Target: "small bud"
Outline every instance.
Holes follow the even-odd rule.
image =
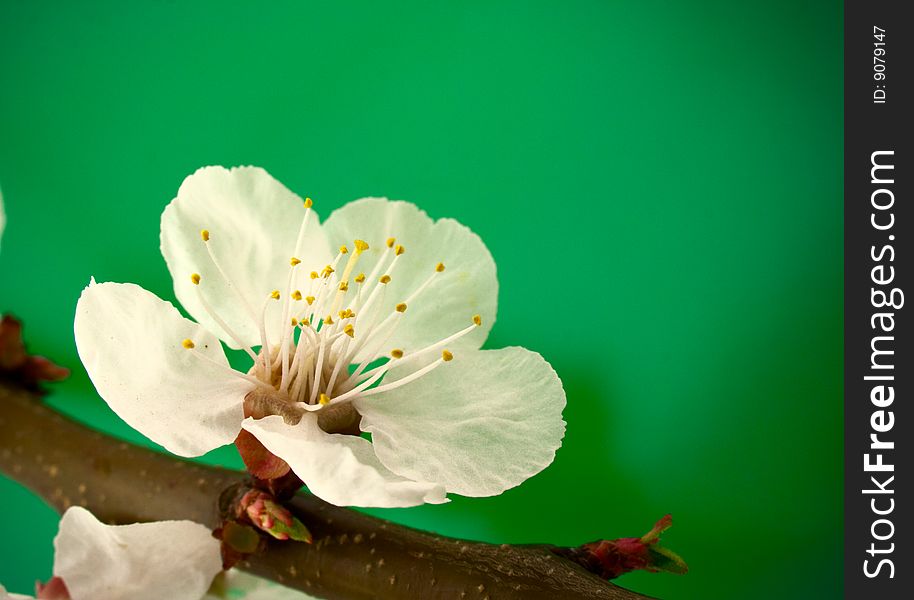
[[[247,517],[254,526],[269,534],[276,539],[285,540],[289,539],[311,543],[312,537],[305,525],[300,521],[286,508],[277,502],[273,496],[259,490],[252,489],[245,494],[239,502],[239,508],[243,515]]]
[[[652,530],[640,538],[621,538],[613,540],[600,540],[574,548],[560,548],[553,550],[558,554],[575,561],[589,571],[607,579],[612,579],[633,570],[660,571],[681,574],[688,572],[688,567],[681,557],[658,544],[660,533],[669,528],[673,524],[670,515],[666,515],[656,523]]]

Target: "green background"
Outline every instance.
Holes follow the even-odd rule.
[[[825,598],[841,594],[842,312],[842,4],[723,0],[700,2],[472,2],[433,6],[424,3],[276,3],[130,2],[92,3],[3,2],[0,11],[0,178],[9,219],[0,254],[0,309],[23,317],[30,347],[74,369],[72,379],[55,387],[52,405],[127,440],[141,440],[98,399],[76,356],[72,330],[75,301],[88,279],[136,282],[172,300],[171,281],[158,249],[159,215],[186,175],[206,164],[263,166],[298,194],[312,196],[323,213],[361,195],[384,195],[416,201],[434,217],[454,216],[482,235],[497,261],[501,286],[499,315],[488,346],[521,345],[538,350],[554,365],[568,390],[567,437],[551,468],[500,497],[374,513],[444,534],[502,542],[581,543],[595,538],[643,534],[663,513],[672,513],[676,525],[664,538],[691,564],[689,575],[632,574],[620,583],[663,598]],[[50,574],[55,514],[17,484],[0,478],[0,582],[22,592]],[[230,447],[205,459],[238,465]]]

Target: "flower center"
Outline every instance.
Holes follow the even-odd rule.
[[[430,261],[430,274],[391,310],[386,296],[406,249],[392,237],[384,240],[384,249],[369,275],[357,269],[368,242],[354,239],[352,250],[343,245],[331,264],[302,276],[300,251],[311,212],[311,200],[306,198],[305,210],[294,252],[290,259],[285,289],[265,291],[259,309],[234,286],[212,250],[209,230],[201,230],[201,237],[216,271],[236,295],[260,330],[261,344],[258,351],[246,346],[206,300],[200,288],[205,284],[198,273],[191,274],[201,304],[213,319],[253,360],[254,364],[247,374],[235,373],[257,384],[257,389],[249,394],[246,409],[255,419],[270,414],[280,414],[289,422],[297,422],[304,412],[320,411],[319,417],[325,430],[340,430],[339,421],[357,422],[358,416],[350,405],[353,400],[392,390],[417,380],[454,358],[445,347],[482,324],[478,314],[467,327],[423,348],[408,352],[398,348],[390,349],[388,343],[406,317],[407,310],[446,271],[443,263]],[[271,302],[281,302],[280,318],[278,339],[267,339],[267,308]],[[392,381],[384,381],[386,375],[396,369],[409,373]],[[193,342],[185,339],[184,347],[194,351]],[[210,360],[202,354],[195,352],[201,359]]]

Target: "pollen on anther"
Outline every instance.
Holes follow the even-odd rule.
[[[473,323],[478,326],[481,326],[482,322],[481,316],[477,314],[473,316]]]
[[[396,241],[396,239],[392,237],[391,237],[386,240],[386,246],[389,248],[393,248],[394,245]]]
[[[313,206],[313,202],[311,198],[310,197],[306,197],[306,199],[304,201],[304,205],[306,208],[310,208]]]
[[[312,271],[310,274],[310,278],[312,279],[316,279],[320,276],[319,275],[316,271]]]
[[[196,273],[193,273],[190,278],[191,278],[192,283],[195,285],[199,285],[201,278],[200,274]]]
[[[443,262],[440,262],[436,265],[435,270],[437,272],[442,272],[445,270],[445,266]]]
[[[184,339],[182,342],[182,346],[186,349],[193,349],[195,346],[194,342],[190,339]]]
[[[296,327],[298,325],[298,321],[297,318],[293,317],[291,319],[291,325],[292,327]]]
[[[296,290],[292,292],[291,296],[294,300],[298,301],[302,300],[302,295],[300,290]]]
[[[279,290],[273,290],[270,295],[272,299],[276,300],[280,299],[280,294]]]
[[[354,327],[352,324],[348,324],[344,327],[343,332],[350,337],[354,337]]]
[[[301,263],[300,259],[296,257],[291,257],[290,260],[290,265],[294,267]]]
[[[386,284],[390,282],[392,278],[388,275],[384,275],[380,277],[379,282],[382,284]]]
[[[329,404],[330,400],[329,395],[328,397],[326,393],[321,393],[319,397],[319,402],[321,405],[325,405]]]
[[[349,251],[346,245],[341,245],[343,246],[340,246],[339,250],[341,254],[347,254]]]
[[[315,297],[313,296],[306,296],[305,299],[308,305],[312,305],[315,300]]]
[[[443,361],[447,362],[450,361],[454,358],[453,354],[449,351],[447,350],[443,350],[442,353],[442,357]]]
[[[405,251],[405,247],[401,245],[398,244],[395,248],[395,254],[398,256],[404,253]]]
[[[363,240],[357,239],[353,241],[357,253],[361,253],[369,249],[368,243]]]
[[[201,238],[204,242],[208,242],[210,238],[210,233],[208,230],[204,229],[200,231]]]
[[[402,358],[404,354],[403,350],[395,348],[395,349],[391,350],[390,354],[392,358],[397,359],[398,359]]]
[[[299,322],[299,324],[303,327],[310,327],[310,322],[308,319],[304,319]]]
[[[398,303],[395,308],[397,312],[404,313],[407,309],[407,304],[405,303]]]
[[[363,283],[365,281],[366,277],[364,273],[359,273],[354,279],[355,282],[359,284]]]
[[[339,283],[338,289],[343,292],[348,291],[348,281],[344,281]]]
[[[333,325],[334,323],[333,318],[332,320],[332,315],[327,315],[324,320],[324,323],[327,325]]]

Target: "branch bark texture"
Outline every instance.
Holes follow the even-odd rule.
[[[444,537],[412,529],[326,503],[309,494],[300,493],[287,505],[314,535],[314,544],[272,541],[237,565],[247,571],[319,597],[344,600],[437,598],[534,600],[563,598],[632,600],[648,598],[603,580],[555,552],[551,545],[497,545]],[[186,518],[214,528],[219,526],[229,501],[247,481],[246,474],[188,462],[117,440],[69,419],[44,405],[35,394],[0,381],[0,470],[38,494],[59,512],[75,504],[86,507],[102,521],[115,524]]]

